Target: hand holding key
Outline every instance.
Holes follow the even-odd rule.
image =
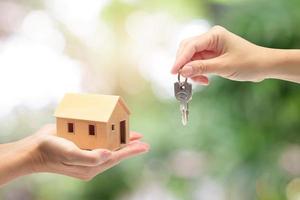
[[[180,70],[181,75],[189,78],[201,84],[208,85],[208,79],[207,75],[214,74],[228,79],[240,81],[253,81],[257,82],[269,77],[275,76],[279,72],[274,73],[274,67],[269,65],[274,65],[274,58],[282,57],[285,55],[277,56],[278,51],[274,51],[274,49],[269,49],[255,45],[219,26],[215,26],[206,33],[201,35],[189,38],[182,41],[177,52],[176,59],[172,71],[173,74],[177,74]],[[287,70],[286,68],[280,69]]]
[[[175,82],[174,85],[174,91],[176,99],[180,102],[180,109],[182,117],[182,123],[185,127],[186,123],[187,125],[189,112],[188,108],[188,104],[192,97],[192,86],[191,84],[187,82],[187,78],[185,78],[185,81],[181,82],[180,79],[180,73],[178,73],[178,82]]]

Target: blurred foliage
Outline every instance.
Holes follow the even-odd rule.
[[[297,84],[275,80],[267,80],[258,84],[227,81],[217,78],[212,81],[211,85],[194,94],[191,104],[191,114],[189,126],[183,128],[174,117],[178,115],[177,106],[168,102],[161,102],[151,95],[151,91],[145,91],[137,96],[128,97],[134,113],[133,122],[133,128],[146,134],[146,139],[152,146],[152,151],[144,158],[144,162],[152,158],[164,160],[178,148],[184,148],[203,151],[209,155],[210,159],[208,174],[222,179],[228,189],[235,188],[243,194],[243,199],[285,199],[285,186],[291,177],[278,167],[279,154],[285,146],[292,144],[299,144],[300,138],[297,133],[300,128],[298,121],[300,117],[299,88]],[[231,31],[257,44],[269,47],[280,48],[299,48],[300,34],[298,23],[300,19],[299,13],[299,1],[269,0],[262,1],[236,1],[231,3],[219,1],[206,2],[200,6],[199,1],[174,1],[165,4],[172,8],[177,7],[189,8],[192,12],[188,14],[184,11],[179,17],[193,16],[194,11],[198,9],[198,17],[201,17],[201,11],[206,9],[207,16],[213,24],[219,24],[226,27]],[[172,176],[167,183],[172,190],[183,199],[192,199],[189,187],[185,186],[192,180]],[[154,7],[165,8],[164,4],[147,1],[147,7]],[[99,187],[97,193],[93,192],[95,196],[103,197],[106,190]],[[109,14],[115,17],[113,9],[118,10],[120,4],[109,7]],[[262,190],[257,190],[257,183]],[[114,176],[113,169],[109,175]],[[127,172],[128,178],[133,175]],[[228,194],[228,199],[234,198]],[[145,109],[145,105],[152,109]],[[93,186],[98,187],[98,183]]]
[[[146,155],[126,161],[120,165],[100,175],[89,183],[72,182],[70,178],[61,178],[61,188],[57,188],[56,184],[47,183],[48,187],[42,184],[35,184],[36,199],[62,199],[61,195],[66,199],[97,199],[110,200],[118,198],[133,191],[146,181],[159,180],[179,199],[198,199],[192,195],[196,185],[207,176],[219,181],[225,189],[225,197],[230,200],[239,199],[281,200],[286,199],[286,186],[295,177],[282,169],[278,163],[283,150],[289,146],[300,142],[300,136],[298,132],[300,128],[300,99],[299,86],[293,83],[275,80],[266,80],[260,83],[234,82],[218,78],[212,78],[211,84],[206,87],[199,87],[194,94],[190,107],[190,121],[187,127],[181,126],[177,102],[159,99],[154,95],[149,83],[137,94],[126,93],[121,87],[115,89],[125,97],[133,113],[131,124],[132,129],[145,133],[145,140],[151,144],[151,151]],[[224,26],[231,31],[259,45],[277,48],[300,48],[300,0],[241,0],[237,1],[213,0],[200,1],[196,0],[140,1],[134,1],[135,3],[113,0],[106,7],[100,15],[113,29],[120,39],[121,45],[125,32],[125,19],[133,12],[139,10],[168,12],[179,21],[188,21],[194,18],[206,18],[213,24],[218,24]],[[193,178],[180,176],[173,171],[171,158],[177,150],[182,149],[205,153],[206,157],[204,171]],[[36,127],[48,120],[50,111],[43,112],[42,120],[38,120],[40,115],[24,114],[32,111],[14,112],[16,117],[13,127],[1,127],[1,130],[9,130],[14,133],[27,132],[32,130],[21,121],[25,118],[37,122]],[[122,55],[117,62],[126,65],[126,55]],[[35,183],[40,183],[36,174],[33,179],[27,178],[21,180],[29,180]],[[78,53],[69,54],[78,58],[82,51]],[[81,48],[80,41],[71,40]],[[71,188],[64,191],[66,184]],[[67,32],[68,38],[74,37]],[[5,123],[1,126],[10,126]],[[51,110],[55,106],[49,106]],[[51,180],[55,183],[56,178]]]

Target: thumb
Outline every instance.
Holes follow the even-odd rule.
[[[192,61],[183,66],[184,67],[180,70],[180,74],[185,77],[191,77],[199,75],[214,73],[217,73],[221,63],[220,58],[211,58],[213,59],[199,60]]]

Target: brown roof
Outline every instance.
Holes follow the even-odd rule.
[[[120,96],[108,95],[84,94],[79,94],[67,93],[64,97],[56,109],[54,115],[55,117],[64,118],[83,120],[95,121],[104,122],[108,122],[117,104],[119,103],[129,115],[131,113],[123,100]]]

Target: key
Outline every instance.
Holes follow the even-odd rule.
[[[174,85],[174,91],[176,99],[179,101],[180,105],[180,109],[182,117],[182,124],[185,125],[186,125],[188,121],[188,117],[189,113],[188,106],[189,101],[192,99],[192,86],[191,84],[187,82],[187,77],[184,82],[181,82],[180,79],[180,74],[178,74],[178,82],[175,82]]]
[[[178,101],[179,101],[180,105],[180,109],[182,117],[182,124],[185,125],[187,124],[189,112],[188,107],[188,103],[191,99],[192,95],[192,86],[190,83],[186,82],[177,82],[175,83],[174,84],[175,96]]]

